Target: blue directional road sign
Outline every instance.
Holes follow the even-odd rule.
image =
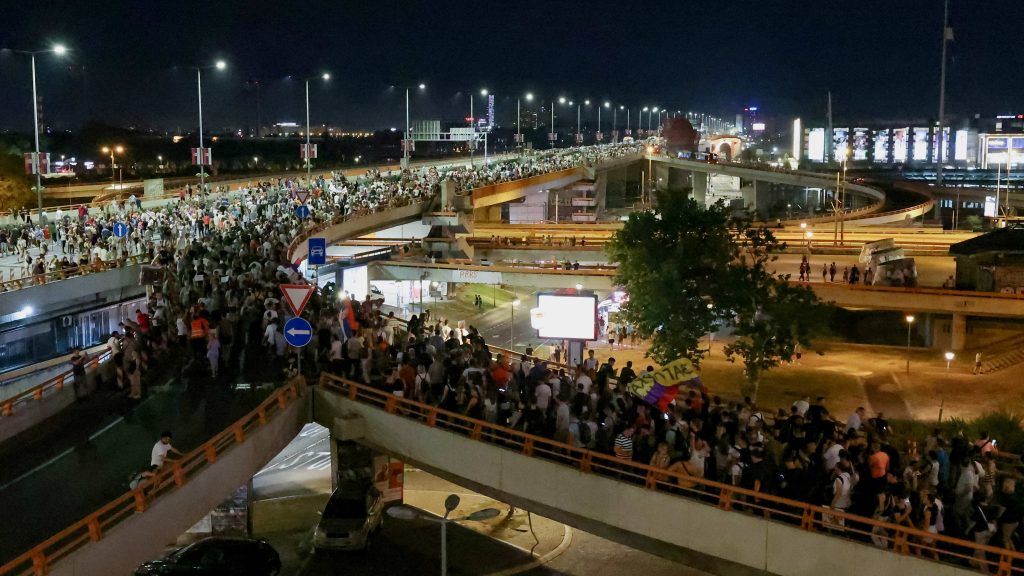
[[[125,223],[121,222],[116,222],[113,226],[113,233],[117,238],[125,237],[128,233],[128,227]]]
[[[313,330],[311,325],[308,321],[301,317],[293,317],[285,323],[284,330],[285,338],[288,344],[295,347],[304,347],[311,341]]]
[[[295,211],[298,218],[303,219],[309,218],[310,214],[310,210],[307,204],[300,204],[295,207]]]
[[[308,239],[308,265],[324,265],[327,263],[326,254],[326,239],[324,238],[312,237]]]

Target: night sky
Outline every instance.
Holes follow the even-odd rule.
[[[730,118],[745,105],[758,105],[770,115],[821,118],[827,90],[832,89],[836,117],[863,120],[935,116],[943,0],[797,0],[709,2],[533,1],[501,2],[350,0],[288,2],[221,0],[121,0],[58,2],[0,1],[0,14],[6,15],[0,46],[35,50],[61,40],[75,52],[63,60],[44,54],[37,63],[45,114],[50,125],[73,128],[88,120],[146,128],[190,130],[195,126],[195,74],[187,67],[225,59],[230,69],[204,73],[205,120],[210,127],[255,125],[256,99],[251,80],[260,80],[263,123],[303,120],[302,78],[328,69],[334,78],[312,90],[313,121],[351,128],[384,128],[404,124],[403,86],[426,82],[428,90],[413,100],[413,117],[455,119],[468,115],[467,93],[487,86],[497,96],[498,122],[511,123],[517,95],[532,91],[544,101],[562,94],[569,98],[706,111]],[[948,113],[961,116],[1024,112],[1024,51],[1018,49],[1019,27],[1024,21],[1024,0],[952,0],[951,21],[957,39],[950,46]],[[30,69],[26,58],[0,54],[0,128],[27,131],[31,128]]]

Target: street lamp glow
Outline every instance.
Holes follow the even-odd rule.
[[[590,100],[588,99],[584,101],[584,104],[588,106],[590,105]]]
[[[423,83],[420,83],[418,86],[418,87],[420,90],[424,90],[426,87],[427,86]]]
[[[606,101],[605,101],[603,105],[607,109],[611,108],[611,106],[610,102]]]
[[[533,94],[531,93],[527,93],[525,96],[525,98],[528,102],[533,100]]]
[[[659,109],[658,107],[653,107],[652,110],[652,112],[657,113]]]
[[[946,352],[945,354],[945,358],[948,362],[951,361],[955,358],[955,353],[953,352]]]
[[[647,112],[647,106],[644,106],[644,112]]]
[[[801,222],[800,224],[800,228],[802,229],[806,229],[807,227],[807,223],[805,222]]]
[[[227,65],[225,61],[223,60],[218,60],[215,64],[216,69],[220,70],[224,70],[225,69]]]
[[[62,44],[55,44],[52,49],[53,53],[59,56],[63,55],[67,52],[67,48]]]
[[[583,285],[578,283],[576,285],[575,283],[575,288],[577,291],[581,291],[583,287]]]
[[[564,104],[566,103],[566,99],[563,97],[559,97],[558,101],[560,104]]]
[[[516,299],[511,302],[512,306],[519,306],[521,303],[522,302],[518,299]]]
[[[620,105],[619,108],[619,110],[621,110],[625,109],[625,106],[624,105]]]
[[[914,322],[915,318],[913,315],[907,315],[905,318],[905,319],[908,324]]]
[[[321,77],[324,81],[326,81],[330,80],[331,76],[330,73],[326,73],[326,72],[322,74]]]
[[[487,96],[489,92],[488,91],[486,88],[480,90],[480,94],[483,96]]]
[[[574,101],[570,100],[568,103],[571,107],[574,103]]]

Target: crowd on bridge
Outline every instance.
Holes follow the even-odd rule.
[[[432,318],[428,311],[409,320],[407,327],[393,318],[373,322],[369,332],[340,341],[330,369],[337,374],[390,391],[394,394],[523,432],[675,472],[682,478],[704,478],[891,523],[1014,550],[1019,540],[1018,526],[1024,508],[1015,475],[997,467],[995,438],[944,437],[938,430],[919,442],[896,438],[882,413],[872,418],[860,407],[844,420],[832,417],[823,398],[804,398],[772,414],[749,400],[727,402],[702,387],[686,388],[664,412],[626,391],[640,369],[629,362],[620,367],[612,356],[599,362],[592,349],[580,365],[572,367],[532,356],[532,349],[521,355],[492,352],[476,328]],[[882,527],[860,527],[877,547],[892,547],[892,536]],[[833,530],[842,531],[847,520],[837,514],[826,517]],[[370,347],[373,369],[362,368],[356,359]]]

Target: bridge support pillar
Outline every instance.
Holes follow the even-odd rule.
[[[709,177],[708,173],[700,171],[693,171],[690,173],[691,181],[691,196],[697,203],[697,204],[702,206],[706,205],[706,199]]]
[[[748,210],[757,211],[757,219],[766,219],[768,216],[768,207],[770,206],[772,186],[770,182],[755,180],[751,185],[741,188],[744,204],[744,208]]]
[[[960,351],[964,349],[967,335],[967,320],[965,315],[961,314],[953,314],[951,325],[951,347],[952,351]]]

